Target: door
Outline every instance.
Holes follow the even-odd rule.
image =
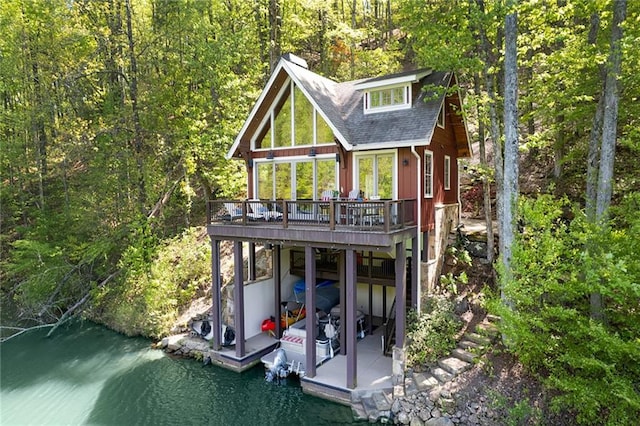
[[[364,194],[365,198],[370,199],[378,197],[381,199],[395,199],[395,151],[372,154],[367,154],[358,156],[356,162],[356,177],[357,181],[356,185]]]

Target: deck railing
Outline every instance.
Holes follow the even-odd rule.
[[[387,232],[415,225],[415,199],[387,200],[365,200],[361,201],[341,199],[333,199],[324,201],[300,200],[213,200],[208,203],[207,215],[209,224],[223,224],[243,226],[271,226],[287,228],[300,227],[317,227],[329,230],[350,230]]]

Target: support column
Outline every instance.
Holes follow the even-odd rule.
[[[213,337],[213,350],[220,350],[222,341],[221,338],[222,317],[221,313],[222,309],[221,302],[221,286],[220,263],[220,240],[217,240],[211,237],[211,244],[212,262],[211,266],[212,280],[212,315]]]
[[[310,246],[305,246],[305,301],[306,311],[305,326],[306,334],[305,349],[306,353],[305,364],[305,376],[312,378],[316,376],[316,352],[315,348],[316,334],[316,316],[315,312],[316,300],[316,266],[314,249]]]
[[[403,349],[406,329],[406,265],[405,244],[404,241],[396,243],[396,257],[395,268],[396,278],[395,282],[396,290],[396,346],[397,346]]]
[[[396,278],[395,282],[396,290],[396,323],[395,325],[396,343],[393,349],[392,372],[394,384],[404,383],[405,349],[406,319],[406,260],[405,245],[404,241],[396,244],[396,259],[395,266]]]
[[[272,252],[272,260],[273,264],[272,268],[274,280],[274,299],[275,307],[274,305],[275,319],[275,335],[278,339],[282,337],[282,329],[280,320],[282,311],[281,298],[281,258],[281,245],[274,245]]]
[[[346,317],[346,287],[347,289],[346,280],[346,271],[345,250],[340,250],[338,260],[338,268],[340,288],[340,306],[339,315],[341,320],[339,325],[340,353],[344,355],[346,352],[346,321],[344,320]]]
[[[356,348],[357,340],[357,329],[356,318],[357,300],[356,296],[357,286],[357,260],[355,251],[349,248],[346,252],[346,322],[346,341],[347,363],[347,375],[346,380],[347,388],[352,389],[357,388],[357,352]]]
[[[421,303],[420,299],[421,295],[420,282],[420,257],[419,259],[420,251],[418,245],[418,237],[417,235],[412,238],[411,263],[411,299],[412,307],[419,311]]]
[[[244,320],[244,295],[243,262],[243,258],[242,241],[234,241],[234,316],[236,343],[235,345],[236,351],[236,357],[241,358],[245,356],[245,343]]]
[[[255,243],[251,242],[249,244],[248,261],[248,265],[249,281],[255,281],[256,279],[256,247]]]

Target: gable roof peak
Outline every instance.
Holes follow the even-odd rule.
[[[299,66],[305,69],[309,69],[307,62],[302,58],[297,56],[292,53],[285,53],[281,58],[289,62]]]

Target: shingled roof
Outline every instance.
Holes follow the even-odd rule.
[[[227,156],[239,156],[241,151],[249,151],[250,138],[257,129],[256,123],[260,121],[268,109],[262,103],[269,98],[273,98],[284,82],[287,76],[291,78],[319,112],[332,129],[336,138],[347,151],[363,150],[416,145],[428,145],[435,129],[440,109],[445,98],[445,90],[427,92],[423,90],[414,90],[411,108],[377,113],[365,114],[363,106],[364,90],[357,90],[361,87],[391,81],[402,77],[415,75],[420,77],[419,87],[430,86],[446,89],[452,84],[453,72],[432,72],[428,70],[418,70],[367,79],[338,83],[310,71],[298,61],[292,61],[290,56],[285,56],[280,61]],[[458,146],[462,155],[468,155],[470,151],[464,123],[460,117],[459,122],[464,128],[464,132],[457,132]],[[459,104],[459,97],[455,96],[454,101]]]

